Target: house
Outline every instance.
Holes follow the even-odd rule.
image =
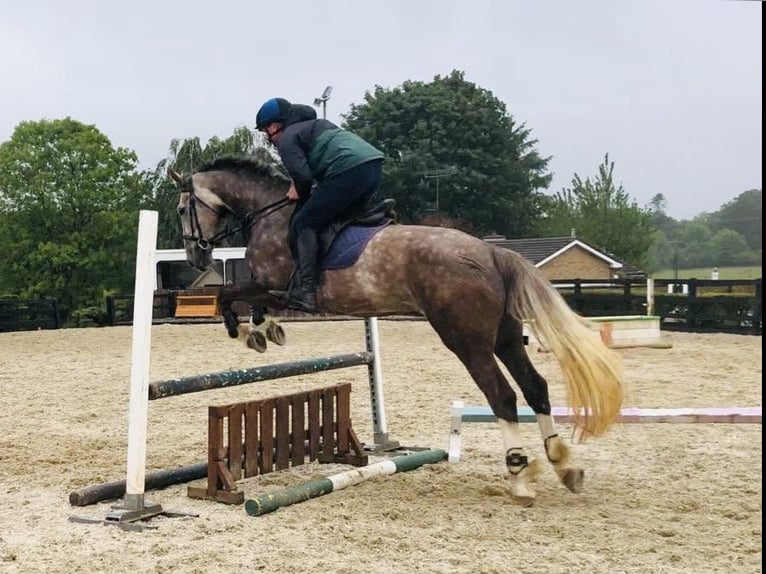
[[[564,279],[611,279],[624,272],[624,264],[603,252],[576,238],[570,237],[560,237],[521,239],[508,239],[501,235],[492,235],[483,238],[486,242],[515,251],[530,261],[545,274],[549,280]]]

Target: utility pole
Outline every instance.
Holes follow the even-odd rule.
[[[327,101],[330,97],[332,90],[332,86],[327,86],[320,97],[315,98],[313,102],[314,106],[322,106],[322,118],[326,120],[326,109]]]
[[[454,174],[456,170],[453,168],[446,168],[441,170],[430,172],[425,173],[422,177],[427,180],[432,179],[436,179],[436,188],[435,211],[438,212],[439,210],[439,183],[441,178],[448,177]]]

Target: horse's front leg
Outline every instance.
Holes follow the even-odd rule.
[[[286,343],[286,337],[283,329],[268,313],[266,307],[255,305],[251,305],[251,316],[249,325],[239,325],[238,329],[240,337],[244,340],[247,346],[259,352],[264,352],[267,348],[267,340],[281,346]]]
[[[267,339],[282,347],[286,342],[286,337],[283,329],[275,319],[269,315],[266,307],[261,306],[251,305],[251,321],[252,329],[264,333]]]
[[[221,288],[218,294],[218,304],[221,315],[228,334],[232,338],[239,338],[240,334],[239,329],[239,320],[237,315],[234,311],[232,305],[234,301],[240,299],[239,287],[233,286]]]
[[[251,281],[243,285],[233,285],[222,288],[219,294],[219,306],[229,337],[241,339],[248,347],[260,352],[266,352],[268,340],[283,346],[286,342],[286,337],[283,329],[267,312],[264,302],[273,302],[273,297],[264,289]],[[250,323],[240,323],[239,318],[232,308],[232,303],[237,300],[250,302]]]

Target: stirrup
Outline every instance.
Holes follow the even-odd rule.
[[[298,288],[297,290],[288,290],[284,291],[276,290],[269,290],[269,294],[277,298],[284,303],[290,308],[306,312],[312,313],[316,312],[316,303],[315,301],[316,295],[311,293],[307,294]],[[309,297],[308,300],[303,297]]]
[[[285,301],[289,300],[289,290],[268,290],[268,294],[280,300],[281,301]]]

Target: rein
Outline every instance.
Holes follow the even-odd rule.
[[[204,238],[197,213],[196,203],[198,202],[218,216],[222,216],[222,212],[198,198],[192,189],[190,192],[189,203],[190,216],[192,225],[192,235],[183,235],[182,238],[186,240],[196,241],[198,246],[203,250],[207,250],[220,244],[222,240],[227,238],[241,231],[243,233],[248,230],[260,220],[288,205],[291,201],[286,197],[281,199],[251,213],[247,213],[243,219],[242,223],[238,228],[228,231],[224,231],[215,235],[209,239]],[[233,211],[227,208],[225,210],[234,215]]]

